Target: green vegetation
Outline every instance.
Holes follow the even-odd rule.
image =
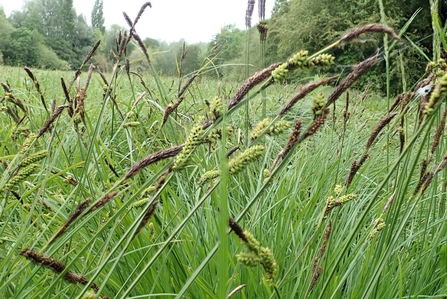
[[[75,71],[1,66],[0,73],[1,94],[0,109],[0,298],[415,298],[441,298],[447,296],[446,189],[447,144],[444,137],[446,125],[447,65],[445,58],[432,60],[417,74],[426,79],[406,84],[403,70],[399,78],[405,92],[387,99],[363,85],[371,74],[385,86],[393,86],[394,61],[407,59],[391,55],[402,43],[414,15],[397,33],[390,27],[376,22],[351,28],[315,49],[298,47],[285,59],[256,71],[243,81],[234,81],[220,56],[224,51],[222,41],[242,32],[229,25],[217,37],[209,58],[199,59],[200,47],[190,51],[182,43],[172,60],[177,66],[177,77],[167,76],[161,54],[154,50],[161,42],[141,38],[134,32],[116,31],[108,70],[92,65],[105,50],[100,42],[86,50]],[[386,43],[378,54],[373,52],[347,71],[335,68],[341,55],[345,60],[353,43],[373,33]],[[433,19],[434,44],[444,47],[444,32],[438,18]],[[10,28],[10,32],[29,42],[41,38],[26,28]],[[277,1],[277,14],[294,9],[295,1]],[[98,12],[94,33],[110,39],[102,27]],[[235,42],[255,62],[254,55],[243,39]],[[34,54],[23,51],[17,59],[37,59]],[[384,58],[388,61],[381,76],[376,72]],[[438,7],[433,0],[430,15],[438,16]],[[410,48],[422,55],[418,46],[409,38]],[[435,46],[432,57],[441,57],[442,50]],[[431,93],[422,92],[432,85]]]

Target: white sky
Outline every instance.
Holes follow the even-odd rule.
[[[168,42],[177,41],[183,38],[190,43],[202,42],[211,42],[212,36],[220,32],[220,28],[229,24],[234,24],[241,29],[245,29],[245,13],[247,6],[247,0],[151,0],[152,8],[147,8],[136,27],[136,31],[142,38],[149,37],[156,39],[164,40]],[[141,6],[147,1],[141,0],[103,0],[104,8],[105,25],[108,29],[112,24],[118,24],[128,29],[128,26],[123,17],[122,12],[125,11],[133,21]],[[90,18],[92,10],[95,0],[73,0],[77,15],[82,14],[86,17],[88,25],[91,25]],[[2,6],[7,16],[14,10],[21,10],[23,3],[27,0],[0,0],[0,6]],[[266,3],[266,18],[269,18],[272,9],[274,4],[274,0],[268,0]],[[256,3],[252,18],[252,27],[259,21],[257,10],[258,0]]]

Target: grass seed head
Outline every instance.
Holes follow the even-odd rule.
[[[374,227],[369,236],[369,239],[371,239],[375,237],[378,233],[386,227],[386,224],[383,218],[376,218],[378,219],[374,220],[373,227]]]
[[[208,181],[210,181],[220,176],[221,172],[218,170],[212,170],[204,173],[201,177],[198,182],[198,185],[202,185],[204,183]]]
[[[189,160],[191,155],[197,147],[197,146],[201,144],[203,140],[203,133],[204,131],[202,125],[198,125],[194,127],[193,127],[188,137],[182,150],[176,157],[174,161],[174,165],[173,170],[181,170],[186,165]]]
[[[48,154],[48,152],[47,150],[43,150],[36,153],[34,153],[25,158],[20,164],[21,167],[25,167],[31,164],[36,163],[41,160],[45,158]]]
[[[264,118],[264,119],[260,121],[252,131],[250,134],[250,139],[253,140],[258,138],[265,130],[270,124],[271,122],[270,118]]]
[[[234,174],[238,173],[244,169],[247,165],[255,160],[263,154],[264,154],[265,150],[264,146],[258,145],[254,145],[246,150],[236,157],[229,161],[228,166],[229,173],[233,175]]]
[[[443,95],[444,95],[447,90],[447,71],[439,80],[431,94],[427,104],[425,106],[423,111],[423,115],[426,116],[430,115],[432,113],[439,102],[442,96]]]

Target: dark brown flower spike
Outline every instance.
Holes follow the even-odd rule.
[[[178,101],[176,103],[168,105],[165,109],[164,115],[163,118],[162,125],[165,124],[170,114],[176,110],[179,105],[183,102],[184,98],[185,97],[180,97]]]
[[[318,129],[325,123],[327,116],[329,112],[329,109],[325,109],[322,113],[312,124],[305,133],[303,138],[307,138],[315,134]]]
[[[92,206],[89,209],[86,213],[87,214],[88,214],[104,206],[114,198],[118,192],[119,191],[114,191],[109,193],[108,193],[105,195],[97,202]]]
[[[347,179],[346,179],[344,184],[345,186],[349,186],[357,172],[364,163],[369,156],[369,154],[364,154],[359,163],[356,159],[352,164]]]
[[[88,54],[83,61],[81,65],[85,65],[92,57],[98,48],[100,44],[100,42],[102,41],[98,40]]]
[[[230,217],[229,220],[229,225],[230,227],[240,239],[246,243],[248,243],[249,242],[243,230],[235,220]]]
[[[56,119],[63,111],[64,109],[69,108],[69,105],[67,104],[59,106],[53,110],[49,118],[42,127],[36,137],[37,138],[41,137],[43,134],[49,130],[52,124]]]
[[[267,78],[270,77],[272,71],[276,69],[282,63],[274,63],[268,67],[256,73],[245,81],[241,87],[239,88],[234,97],[230,100],[230,105],[229,103],[228,109],[230,109],[238,104],[247,93],[254,87]],[[270,81],[273,83],[273,80]]]
[[[342,93],[346,90],[362,75],[372,66],[378,62],[379,55],[375,55],[358,64],[353,70],[353,71],[346,76],[335,89],[333,93],[329,96],[325,107],[328,107],[335,101],[339,98]]]
[[[72,223],[77,219],[88,206],[89,202],[90,204],[90,199],[88,198],[81,202],[75,210],[68,218],[64,224],[58,231],[51,239],[49,242],[49,244],[53,243],[56,239],[62,235],[70,225]]]
[[[133,26],[133,24],[129,16],[124,12],[123,11],[123,16],[127,23],[130,28],[134,27]]]
[[[383,33],[387,34],[392,38],[401,41],[401,38],[396,34],[392,28],[386,26],[381,24],[374,23],[372,24],[368,24],[355,28],[344,35],[339,41],[341,43],[347,42],[359,36],[360,34],[368,32],[372,32]]]
[[[322,267],[318,265],[318,264],[322,257],[326,249],[327,245],[331,232],[331,221],[328,221],[323,237],[322,244],[320,248],[318,256],[314,258],[313,264],[312,279],[308,290],[308,294],[312,291],[315,286],[317,281],[320,276],[323,269]]]
[[[247,6],[245,18],[245,22],[246,28],[251,28],[251,20],[254,8],[255,2],[255,0],[248,0],[248,4]]]
[[[381,131],[397,114],[398,113],[390,113],[390,114],[386,116],[381,119],[376,127],[370,136],[370,137],[367,142],[366,146],[366,150],[368,150],[371,146]]]
[[[338,75],[330,77],[327,77],[315,82],[312,82],[308,83],[302,87],[301,88],[298,93],[293,96],[289,101],[282,109],[279,114],[279,115],[283,115],[295,105],[298,101],[306,96],[306,95],[320,86],[328,83],[333,81],[338,78]]]
[[[132,168],[128,171],[124,177],[124,180],[128,180],[127,179],[132,177],[139,173],[142,169],[151,164],[164,159],[176,156],[182,149],[184,145],[180,145],[171,148],[154,153],[144,158],[132,166]]]
[[[133,36],[134,40],[135,39],[142,50],[144,54],[148,61],[149,62],[151,61],[150,57],[149,52],[145,44],[138,34],[134,33]]]
[[[132,27],[131,30],[133,32],[135,27],[139,20],[142,15],[147,7],[153,8],[152,7],[150,2],[147,2],[143,4],[138,13],[131,27]]]
[[[6,93],[12,93],[12,92],[9,86],[6,84],[2,82],[0,84],[1,84],[3,88]]]
[[[60,274],[65,270],[65,265],[61,262],[52,258],[43,255],[39,253],[35,252],[30,249],[25,249],[20,252],[20,256],[21,255],[35,263],[39,264],[50,269],[54,272]],[[74,284],[79,283],[86,286],[89,282],[87,278],[80,274],[74,273],[69,271],[64,274],[64,279]],[[96,292],[99,290],[98,286],[94,283],[92,283],[91,286]]]
[[[150,205],[145,214],[140,224],[133,237],[134,238],[141,230],[143,228],[154,213],[157,205],[160,202],[157,200]]]
[[[433,156],[439,144],[441,138],[445,129],[447,113],[447,110],[445,110],[440,121],[434,137],[433,139],[433,143],[431,149],[431,153]]]
[[[190,76],[186,82],[181,88],[178,93],[177,97],[180,98],[184,93],[187,89],[192,83],[197,76],[199,74],[195,73],[194,74]]]
[[[48,112],[48,110],[47,105],[46,105],[44,96],[40,88],[40,84],[39,82],[29,67],[24,67],[24,69],[30,78],[32,80],[37,91],[39,93],[42,104],[47,112]]]
[[[291,134],[289,138],[288,142],[284,149],[278,153],[272,164],[271,169],[274,169],[279,162],[288,154],[293,147],[298,141],[301,133],[301,127],[302,123],[301,120],[296,120],[294,127],[294,129]]]

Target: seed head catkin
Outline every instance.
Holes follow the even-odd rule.
[[[202,143],[203,129],[203,128],[200,124],[192,129],[186,141],[184,146],[181,151],[176,157],[174,161],[173,171],[174,170],[179,170],[183,168],[185,166],[189,159],[191,155],[197,147],[199,145]]]

